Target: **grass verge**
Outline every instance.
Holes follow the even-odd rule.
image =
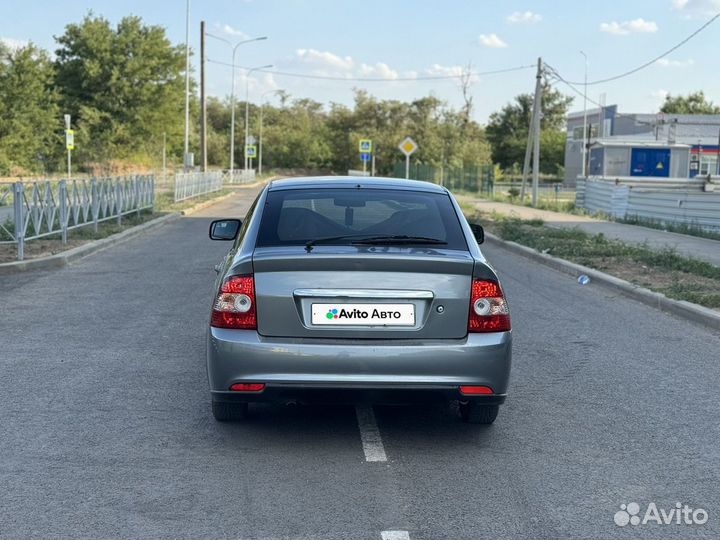
[[[575,204],[574,193],[570,199],[567,193],[563,193],[561,197],[556,199],[554,196],[539,196],[537,205],[534,208],[541,210],[545,210],[580,215],[585,215],[588,213],[583,209],[576,208]],[[465,195],[477,198],[519,206],[532,207],[531,201],[528,197],[523,201],[517,196],[512,196],[499,192],[492,194],[476,192],[461,192],[455,193],[458,195]]]
[[[184,210],[200,203],[221,197],[234,192],[232,189],[224,188],[224,189],[204,195],[181,201],[176,203],[174,200],[174,192],[157,193],[155,200],[155,209],[159,212],[176,212]]]
[[[603,234],[591,235],[578,229],[558,229],[545,226],[541,220],[522,220],[496,214],[475,213],[469,213],[468,218],[483,223],[486,229],[505,240],[513,241],[559,258],[596,269],[675,299],[688,301],[713,309],[720,309],[720,268],[707,262],[679,255],[673,249],[655,250],[645,246],[629,245],[619,241],[607,239]]]

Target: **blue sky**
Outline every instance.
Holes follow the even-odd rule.
[[[354,2],[334,0],[191,0],[191,47],[199,50],[199,20],[206,20],[209,32],[234,42],[249,37],[268,36],[268,40],[239,46],[237,64],[247,66],[274,64],[276,70],[294,73],[352,77],[412,78],[419,75],[455,74],[471,61],[474,71],[488,71],[533,64],[539,55],[568,80],[583,81],[584,69],[583,49],[589,58],[589,79],[605,78],[632,68],[656,56],[684,38],[720,10],[720,0],[607,0],[603,2],[556,0],[446,0],[442,2],[422,0],[367,0]],[[66,24],[80,20],[90,10],[115,22],[127,14],[141,15],[145,22],[165,26],[172,42],[185,42],[185,0],[68,0],[64,2],[0,0],[0,38],[10,43],[30,41],[54,51],[53,36],[61,34]],[[720,77],[717,72],[716,44],[720,42],[720,20],[663,61],[622,80],[589,88],[589,98],[618,104],[623,112],[655,112],[667,92],[678,94],[702,89],[710,99],[720,103]],[[408,100],[432,93],[456,107],[463,103],[457,80],[367,82],[310,80],[256,72],[249,78],[250,100],[273,100],[272,90],[281,88],[298,97],[308,97],[324,102],[351,103],[353,87],[364,88],[378,97]],[[472,87],[476,119],[482,121],[517,94],[533,90],[534,70],[529,69],[510,73],[475,77]],[[208,87],[210,95],[229,95],[232,69],[216,64],[208,64]],[[208,59],[230,62],[230,46],[208,37]],[[246,83],[244,71],[236,71],[237,96],[244,98]],[[577,97],[573,109],[582,109],[582,99]],[[573,93],[558,83],[563,92]]]

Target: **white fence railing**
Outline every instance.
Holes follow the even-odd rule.
[[[708,191],[704,180],[671,179],[667,181],[643,181],[636,179],[591,177],[587,179],[578,179],[577,188],[576,205],[593,213],[600,212],[619,219],[637,218],[651,222],[687,225],[720,232],[720,184],[716,183],[708,184],[715,187],[718,191]]]
[[[249,170],[239,169],[241,170],[226,171],[223,175],[224,183],[231,184],[245,184],[252,183],[256,181],[256,173],[254,169],[247,169]]]
[[[100,222],[115,219],[119,225],[125,215],[154,207],[154,176],[128,176],[126,177],[73,180],[30,182],[20,182],[0,184],[0,201],[12,201],[12,209],[0,205],[0,244],[17,244],[17,260],[24,260],[24,242],[60,233],[63,244],[67,242],[68,231],[81,227],[92,225],[96,233]]]
[[[174,195],[175,202],[181,201],[221,190],[223,185],[223,174],[219,171],[213,171],[211,172],[199,172],[181,173],[175,174]]]

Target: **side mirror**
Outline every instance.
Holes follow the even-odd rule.
[[[209,237],[213,240],[230,241],[235,240],[242,224],[241,220],[237,219],[226,219],[224,220],[216,220],[211,222],[209,232]]]
[[[478,224],[474,223],[470,223],[469,225],[472,232],[478,244],[482,244],[484,241],[484,230],[482,226]]]

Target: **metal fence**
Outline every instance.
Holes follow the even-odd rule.
[[[136,175],[124,177],[74,180],[54,182],[46,181],[25,183],[21,182],[0,184],[0,202],[12,202],[12,211],[6,206],[0,206],[0,244],[17,244],[17,260],[24,260],[24,242],[60,233],[63,244],[67,242],[68,231],[81,227],[92,225],[96,233],[100,222],[115,219],[119,225],[125,215],[154,207],[154,177]]]
[[[493,165],[470,166],[462,168],[451,167],[439,168],[424,164],[411,164],[409,174],[411,179],[426,181],[442,185],[451,190],[461,191],[494,193],[494,169]],[[405,162],[395,164],[392,175],[397,178],[405,178]]]
[[[719,191],[705,191],[705,182],[701,180],[672,179],[668,181],[643,181],[633,178],[612,178],[593,177],[586,179],[578,179],[576,204],[592,213],[602,213],[617,219],[631,219],[650,222],[693,226],[709,230],[720,231],[720,185],[716,185]]]
[[[256,174],[254,169],[249,169],[247,170],[234,170],[231,174],[229,170],[223,173],[223,182],[229,184],[244,184],[251,183],[255,182],[256,178]]]
[[[177,202],[203,195],[221,190],[223,185],[223,174],[218,170],[213,172],[199,172],[181,173],[175,174],[174,191],[174,200]]]

